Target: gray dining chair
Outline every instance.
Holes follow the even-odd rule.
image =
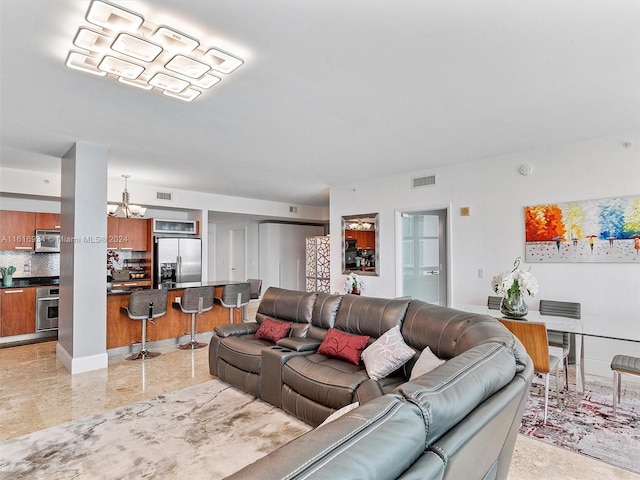
[[[539,310],[541,315],[556,316],[577,319],[581,319],[581,303],[547,300],[540,299]],[[549,345],[553,347],[557,347],[562,349],[562,359],[565,381],[565,388],[569,391],[568,372],[569,358],[571,351],[571,334],[567,332],[552,331],[548,331],[549,341]]]
[[[191,314],[191,324],[190,341],[178,347],[183,350],[192,349],[196,349],[206,347],[207,343],[197,342],[195,336],[196,325],[195,316],[204,312],[212,310],[213,306],[214,286],[206,286],[202,287],[190,287],[185,289],[180,300],[179,305],[182,312]]]
[[[223,307],[230,309],[230,323],[233,323],[234,310],[237,308],[242,308],[242,322],[245,322],[245,307],[249,304],[251,292],[251,284],[245,281],[244,283],[228,284],[223,287],[222,294],[217,299]]]
[[[146,340],[147,321],[151,321],[166,314],[167,306],[167,290],[157,289],[151,290],[141,290],[131,292],[127,306],[122,306],[120,310],[133,320],[141,320],[142,324],[141,343],[141,349],[138,353],[127,357],[127,360],[134,360],[157,357],[161,354],[158,352],[151,352],[146,349]]]

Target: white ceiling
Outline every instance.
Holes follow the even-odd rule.
[[[60,158],[76,140],[109,147],[109,176],[132,175],[131,182],[308,205],[328,205],[328,188],[355,180],[433,169],[439,166],[612,135],[640,131],[640,2],[636,0],[218,0],[113,0],[158,25],[163,23],[245,58],[245,65],[191,104],[129,87],[64,67],[67,52],[89,6],[89,0],[1,0],[1,18],[1,161],[3,167],[58,171]]]

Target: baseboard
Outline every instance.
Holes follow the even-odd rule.
[[[73,357],[62,347],[60,343],[57,343],[56,348],[56,357],[61,363],[71,374],[76,374],[101,369],[108,367],[108,356],[106,352],[99,354],[82,357]]]

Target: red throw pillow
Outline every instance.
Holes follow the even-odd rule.
[[[259,339],[264,339],[269,340],[275,343],[280,340],[286,337],[292,325],[292,322],[277,321],[269,318],[265,318],[254,335],[254,338]]]
[[[370,337],[366,336],[356,335],[343,332],[334,328],[330,328],[318,349],[317,352],[327,356],[346,360],[356,365],[360,365],[361,353],[365,348]]]

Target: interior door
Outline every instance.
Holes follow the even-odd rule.
[[[443,210],[412,212],[405,212],[401,213],[402,225],[402,246],[401,250],[402,268],[402,296],[410,296],[414,299],[422,300],[430,303],[447,306],[447,244],[446,233],[447,211]]]
[[[239,228],[230,230],[230,256],[231,260],[230,264],[229,279],[232,281],[240,281],[244,282],[246,279],[246,232],[245,228]]]

